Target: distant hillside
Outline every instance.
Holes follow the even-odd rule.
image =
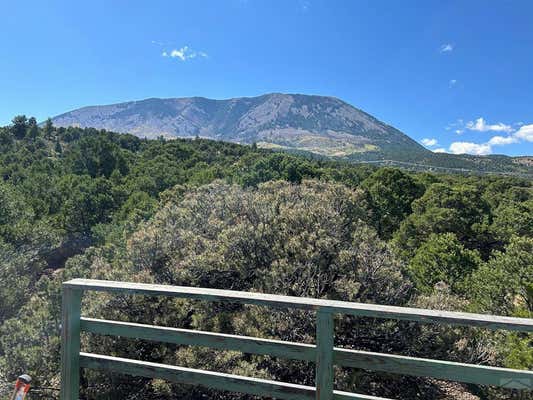
[[[73,126],[91,127],[124,133],[131,133],[140,137],[154,138],[162,135],[166,137],[200,137],[246,144],[256,143],[261,147],[344,159],[352,161],[383,162],[388,159],[397,162],[406,162],[449,169],[453,168],[477,171],[531,173],[531,165],[514,161],[511,157],[481,157],[434,154],[403,133],[339,99],[332,97],[274,93],[256,97],[215,100],[200,97],[163,99],[154,98],[111,105],[86,107],[53,117],[54,125],[61,127]]]

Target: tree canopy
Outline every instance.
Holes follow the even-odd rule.
[[[429,174],[314,159],[247,146],[199,139],[150,140],[93,129],[57,128],[48,120],[41,126],[32,118],[17,115],[10,126],[0,128],[0,380],[7,381],[26,371],[38,384],[56,386],[59,370],[60,285],[64,280],[79,277],[214,287],[366,302],[532,317],[533,289],[532,182],[514,177]],[[338,344],[349,348],[532,369],[531,335],[484,334],[460,329],[348,317],[336,320]],[[173,300],[87,296],[85,307],[88,315],[305,342],[312,342],[315,329],[306,312],[266,313],[258,307],[208,306]],[[222,352],[95,337],[84,338],[86,347],[151,360],[310,384],[313,379],[312,368],[300,363]],[[119,398],[194,399],[204,397],[225,399],[245,397],[182,387],[148,379],[124,380],[88,372],[85,378],[99,383],[86,389],[86,398]],[[354,370],[337,371],[341,388],[390,397],[432,399],[444,394],[441,383],[422,378],[385,376]],[[486,387],[476,391],[487,399],[499,399],[506,394]]]

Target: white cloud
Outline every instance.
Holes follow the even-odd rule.
[[[457,80],[455,79],[451,79],[449,82],[449,86],[452,87],[456,85],[457,84]]]
[[[440,47],[440,51],[441,53],[452,52],[454,49],[454,45],[449,43],[445,44],[444,44]]]
[[[464,131],[465,130],[460,129],[456,129],[455,132],[456,134],[461,135]]]
[[[520,140],[524,140],[529,142],[533,142],[533,124],[529,124],[531,125],[522,125],[519,130],[515,132],[513,136],[518,139]]]
[[[501,123],[492,125],[487,124],[482,117],[473,122],[466,123],[466,129],[485,132],[488,131],[499,131],[508,132],[508,135],[500,135],[492,136],[486,143],[460,142],[452,142],[448,150],[454,154],[461,154],[484,155],[493,154],[493,146],[503,146],[518,143],[525,141],[529,142],[533,142],[533,124],[523,125],[517,130],[513,129],[509,126]],[[440,148],[433,150],[436,152],[443,152],[444,149]],[[462,130],[456,130],[457,133],[462,132]]]
[[[507,137],[501,136],[494,136],[489,140],[488,144],[491,145],[505,145],[519,142],[517,138],[511,135],[512,136],[505,136]]]
[[[174,58],[178,58],[182,60],[183,61],[187,59],[188,58],[194,58],[194,54],[187,54],[188,52],[188,48],[189,47],[185,46],[178,50],[174,49],[170,52],[170,57]]]
[[[433,138],[429,139],[430,138],[425,138],[421,140],[421,142],[422,144],[429,147],[434,146],[438,144],[437,140]]]
[[[484,144],[478,144],[470,142],[454,142],[450,145],[449,150],[454,154],[465,154],[480,155],[484,155],[491,154],[492,150],[491,145],[486,143]]]
[[[487,124],[484,118],[480,117],[474,121],[470,121],[466,123],[466,128],[470,130],[484,132],[489,131],[508,132],[512,132],[512,127],[508,125],[502,123],[492,124]]]
[[[191,50],[188,46],[184,46],[179,49],[174,49],[170,51],[166,51],[166,50],[162,52],[162,56],[165,57],[176,58],[182,61],[184,61],[198,57],[207,58],[208,56],[206,52],[200,51]]]
[[[446,153],[446,149],[444,148],[436,148],[438,149],[434,149],[433,152],[436,153]]]

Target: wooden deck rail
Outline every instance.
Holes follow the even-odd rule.
[[[533,390],[533,371],[518,370],[344,349],[334,347],[334,314],[342,314],[369,317],[415,321],[423,323],[440,323],[527,332],[533,332],[533,320],[529,319],[376,305],[213,289],[79,279],[63,282],[61,400],[77,400],[79,395],[79,368],[103,369],[136,376],[165,379],[177,383],[201,385],[208,388],[238,392],[273,398],[296,400],[368,399],[385,400],[377,397],[334,390],[334,365],[407,375],[432,377],[438,379],[524,390]],[[316,345],[298,343],[159,326],[95,319],[81,317],[81,299],[84,291],[100,291],[133,295],[162,296],[221,302],[230,302],[284,308],[311,310],[316,312]],[[299,385],[135,360],[80,352],[80,335],[82,331],[95,334],[110,335],[184,345],[199,346],[314,362],[316,366],[316,387]]]

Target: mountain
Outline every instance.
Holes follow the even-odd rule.
[[[261,147],[360,161],[394,164],[412,169],[433,167],[437,168],[482,171],[531,173],[531,167],[510,157],[482,157],[436,154],[428,150],[397,129],[380,121],[369,114],[337,98],[322,96],[272,93],[261,96],[216,100],[199,97],[162,99],[154,98],[109,105],[85,107],[53,117],[53,124],[60,127],[74,126],[99,128],[122,133],[131,133],[141,137],[200,137],[247,144],[255,143]]]
[[[86,107],[57,116],[52,120],[56,126],[73,126],[102,128],[111,131],[131,133],[141,137],[155,138],[162,135],[169,137],[201,137],[250,144],[254,142],[261,146],[307,151],[328,156],[345,156],[355,153],[396,151],[400,149],[421,153],[428,152],[423,147],[398,130],[385,124],[368,114],[336,98],[320,96],[281,94],[275,93],[257,97],[214,100],[199,97],[168,99],[149,99],[112,105]]]

